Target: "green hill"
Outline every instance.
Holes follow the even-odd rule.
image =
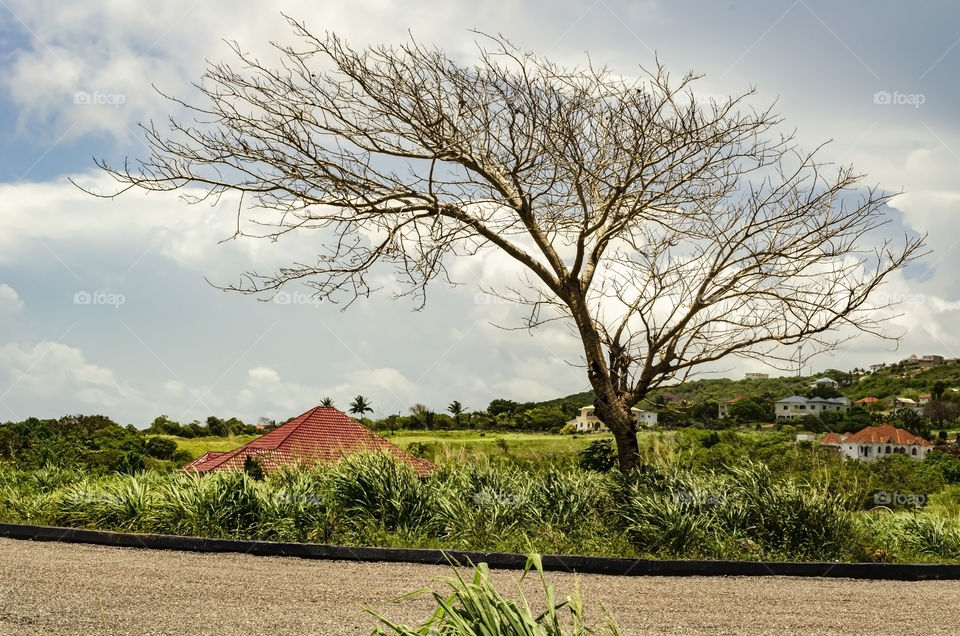
[[[922,394],[931,392],[938,381],[942,381],[950,394],[954,388],[960,390],[960,365],[943,365],[929,369],[922,369],[915,363],[896,363],[874,373],[856,376],[846,372],[830,369],[812,376],[787,376],[757,380],[717,378],[694,380],[672,388],[654,391],[647,399],[654,405],[663,394],[672,393],[679,399],[690,403],[707,402],[719,402],[743,395],[777,400],[792,395],[804,395],[812,382],[819,377],[830,377],[840,382],[839,393],[855,401],[869,395],[886,401],[898,396],[916,399]],[[583,392],[541,403],[546,406],[569,402],[585,405],[593,402],[593,392]]]

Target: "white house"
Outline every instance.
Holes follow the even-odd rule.
[[[577,417],[567,423],[575,426],[577,432],[599,432],[608,430],[601,420],[597,418],[594,412],[594,407],[591,405],[580,408],[580,413]],[[638,427],[650,428],[656,425],[658,414],[655,412],[642,410],[635,407],[631,409]]]
[[[769,378],[769,373],[749,372],[745,374],[745,380],[760,380]]]
[[[838,382],[831,378],[825,377],[820,377],[810,384],[810,388],[814,388],[827,387],[836,390],[838,387]]]
[[[845,397],[833,398],[808,398],[800,396],[792,396],[775,402],[775,416],[777,420],[784,419],[797,419],[809,415],[818,416],[825,412],[849,412],[851,404],[850,399]]]
[[[818,442],[823,446],[837,448],[844,456],[861,461],[873,461],[878,458],[894,454],[902,454],[917,460],[923,460],[932,447],[931,443],[924,439],[913,435],[905,430],[888,425],[867,427],[854,434],[837,435],[836,433],[829,433]]]

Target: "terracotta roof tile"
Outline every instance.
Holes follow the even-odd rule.
[[[902,445],[910,445],[931,446],[930,442],[922,438],[913,435],[904,429],[896,428],[890,425],[867,427],[858,432],[847,437],[843,442],[848,443],[888,443]]]
[[[844,440],[844,438],[835,433],[831,432],[820,439],[819,443],[822,445],[840,445]]]
[[[181,470],[211,471],[242,470],[247,456],[256,457],[267,472],[283,466],[301,463],[318,463],[336,461],[350,454],[363,451],[381,451],[386,452],[409,464],[421,475],[429,474],[437,468],[431,463],[411,455],[333,407],[318,406],[241,447],[227,452],[208,452],[186,465]]]

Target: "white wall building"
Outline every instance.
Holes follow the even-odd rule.
[[[833,398],[808,398],[800,396],[792,396],[775,402],[775,416],[776,420],[785,419],[798,419],[808,415],[818,416],[825,412],[849,412],[851,404],[850,399],[845,397]]]
[[[594,407],[591,405],[580,408],[580,414],[575,418],[566,423],[575,425],[577,432],[605,432],[609,430],[598,417],[594,414]],[[635,407],[631,409],[638,427],[643,428],[650,428],[656,425],[658,414],[655,412],[642,410]]]
[[[837,448],[844,456],[861,461],[869,462],[888,455],[902,454],[917,460],[923,460],[933,447],[927,440],[913,435],[905,430],[888,425],[867,427],[854,434],[837,435],[836,433],[829,433],[818,442],[824,446]]]

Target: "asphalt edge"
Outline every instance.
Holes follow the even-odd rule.
[[[435,565],[487,563],[491,568],[523,570],[528,558],[521,554],[473,551],[326,545],[146,534],[124,533],[60,527],[0,523],[0,537],[23,540],[61,542],[160,550],[173,550],[206,553],[240,553],[252,555],[369,562],[385,562]],[[911,581],[960,579],[960,565],[941,564],[717,561],[636,559],[566,555],[542,555],[543,570],[619,576],[786,576]]]

